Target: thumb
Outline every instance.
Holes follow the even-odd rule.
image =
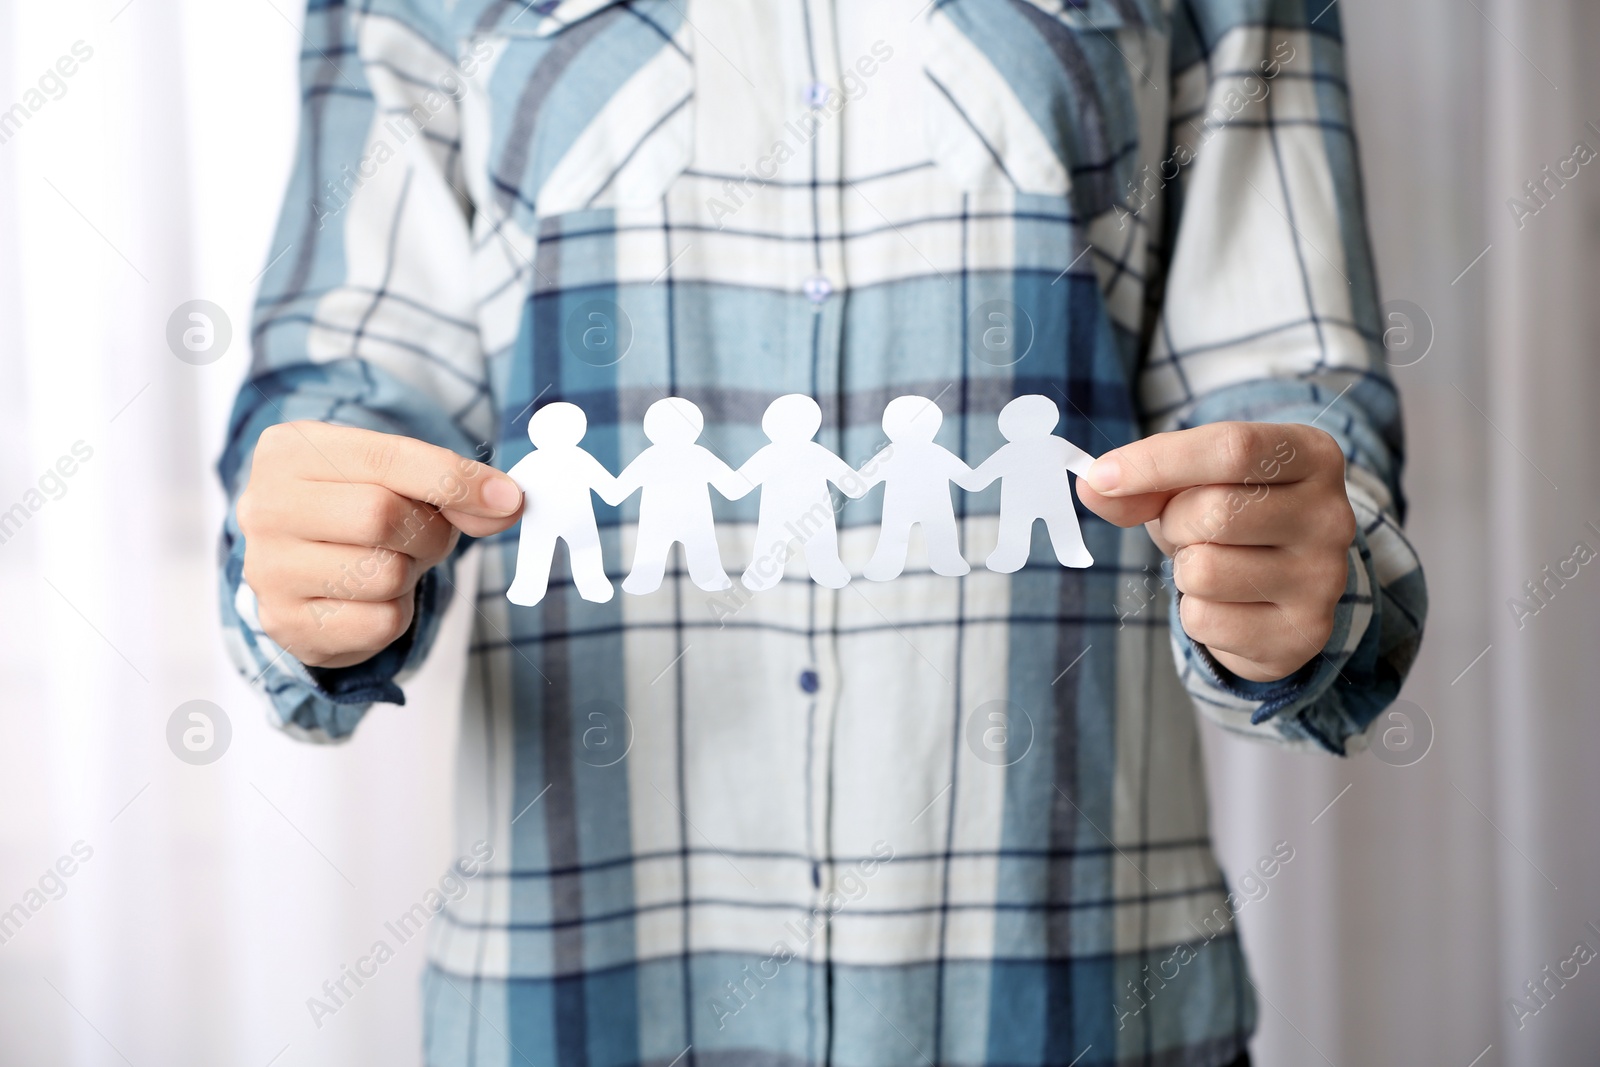
[[[464,534],[477,538],[493,535],[509,528],[520,521],[526,508],[525,500],[520,498],[515,510],[508,514],[500,516],[487,516],[447,506],[440,509],[440,515]],[[517,489],[518,496],[521,497],[521,490]]]
[[[1087,509],[1114,525],[1125,528],[1144,524],[1160,516],[1173,496],[1181,490],[1167,490],[1127,496],[1109,497],[1098,492],[1080,477],[1076,482],[1079,499]]]

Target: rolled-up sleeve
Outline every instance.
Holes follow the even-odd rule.
[[[414,11],[402,20],[381,12],[313,1],[306,15],[302,59],[302,110],[296,159],[253,317],[251,370],[238,395],[218,468],[229,502],[220,548],[220,602],[231,653],[240,671],[269,696],[277,721],[294,735],[324,741],[348,738],[372,702],[404,703],[400,682],[428,654],[452,586],[454,558],[430,571],[418,585],[415,621],[403,638],[364,664],[335,670],[309,668],[261,632],[254,593],[242,578],[244,544],[233,506],[247,483],[256,441],[267,426],[294,420],[319,420],[415,437],[482,460],[492,435],[493,415],[471,292],[471,210],[460,175],[459,102],[472,72],[456,61],[445,34],[430,35]]]
[[[1332,636],[1321,653],[1290,679],[1256,684],[1234,676],[1185,634],[1172,600],[1173,645],[1179,673],[1201,712],[1231,731],[1345,754],[1397,694],[1418,651],[1428,601],[1420,562],[1401,529],[1404,507],[1399,481],[1403,452],[1400,407],[1384,358],[1337,9],[1291,2],[1180,0],[1172,13],[1170,157],[1161,172],[1162,251],[1138,392],[1146,431],[1156,432],[1227,420],[1311,424],[1335,436],[1346,457],[1348,497],[1359,522]]]

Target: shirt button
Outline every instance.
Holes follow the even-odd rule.
[[[810,669],[806,669],[801,672],[799,679],[799,683],[802,690],[809,694],[814,694],[820,688],[820,682],[819,677],[816,671]]]
[[[827,300],[833,294],[833,287],[829,279],[821,275],[816,275],[806,279],[803,288],[805,294],[812,303],[819,304]]]
[[[817,81],[809,84],[805,91],[805,101],[811,108],[823,108],[830,98],[830,89],[825,83]]]

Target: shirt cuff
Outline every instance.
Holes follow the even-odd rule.
[[[406,704],[400,682],[419,666],[442,617],[445,597],[441,595],[442,578],[437,567],[426,572],[418,582],[412,624],[401,637],[367,661],[343,668],[309,667],[272,640],[260,627],[256,595],[246,582],[238,581],[231,603],[224,603],[224,614],[233,616],[225,630],[230,639],[230,653],[243,674],[269,698],[278,727],[299,739],[321,743],[336,743],[349,739],[373,703]],[[449,567],[449,560],[437,566]]]
[[[1364,532],[1359,530],[1349,550],[1346,585],[1336,608],[1332,634],[1319,654],[1292,675],[1276,681],[1256,682],[1241,678],[1220,664],[1207,648],[1185,634],[1179,614],[1182,593],[1170,599],[1170,625],[1174,654],[1181,680],[1200,711],[1230,731],[1306,749],[1322,750],[1345,756],[1351,748],[1364,747],[1360,739],[1376,713],[1366,714],[1369,701],[1345,671],[1348,664],[1357,660],[1365,662],[1376,647],[1380,629],[1375,623],[1374,594],[1378,579]]]

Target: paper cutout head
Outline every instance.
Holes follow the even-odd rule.
[[[1007,404],[1000,413],[997,420],[1000,433],[1010,442],[1035,439],[1050,435],[1060,421],[1060,414],[1055,402],[1045,395],[1031,394],[1018,397]]]
[[[697,440],[704,426],[704,418],[699,408],[692,402],[678,397],[667,397],[653,403],[647,410],[643,419],[643,430],[646,438],[656,445],[691,444]]]
[[[762,428],[767,437],[775,443],[811,441],[821,427],[822,417],[821,408],[812,397],[802,394],[788,394],[771,401],[763,416]]]
[[[587,432],[587,419],[582,409],[573,404],[565,402],[553,402],[541,408],[530,417],[528,424],[528,437],[537,448],[555,448],[576,446]]]
[[[925,397],[908,395],[895,398],[886,405],[882,419],[882,426],[890,441],[899,443],[931,442],[942,424],[942,412],[936,402]]]

